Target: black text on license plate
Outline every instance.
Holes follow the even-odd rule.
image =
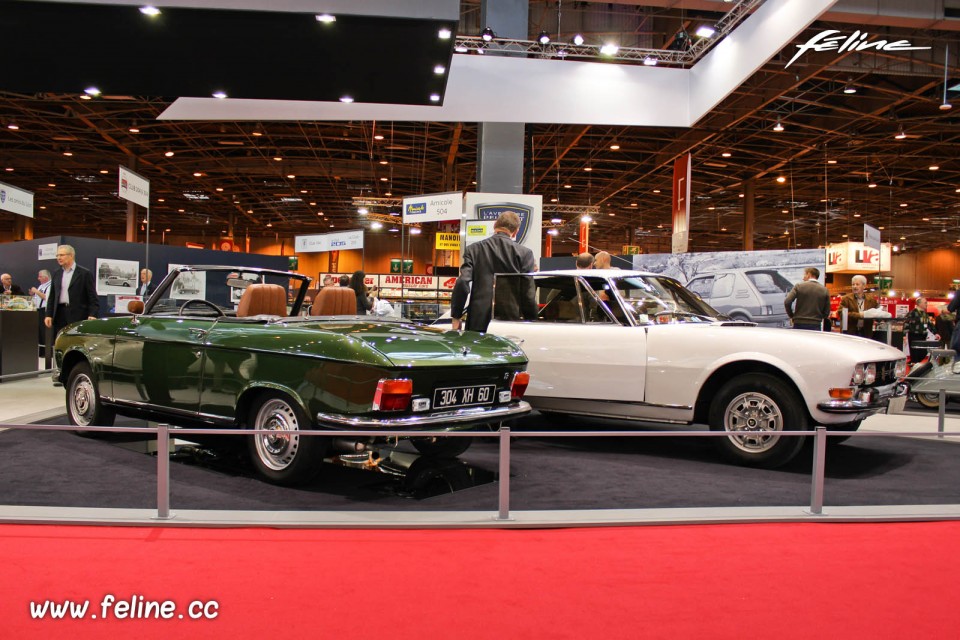
[[[493,402],[495,395],[495,385],[483,385],[481,386],[472,386],[436,389],[434,395],[434,408],[441,408],[489,404]]]

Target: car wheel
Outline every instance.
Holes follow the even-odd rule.
[[[103,406],[89,363],[82,362],[73,367],[69,374],[67,383],[66,404],[67,413],[70,424],[80,427],[101,426],[113,426],[115,417],[115,412]],[[92,431],[81,430],[77,433],[93,436],[97,433]]]
[[[425,437],[411,438],[411,442],[415,449],[424,456],[443,457],[456,457],[468,450],[474,440],[470,437],[435,437]]]
[[[915,396],[916,401],[924,407],[930,409],[939,409],[939,393],[917,393]]]
[[[739,464],[768,468],[773,468],[784,464],[795,456],[803,446],[805,437],[784,437],[779,434],[787,430],[806,430],[807,424],[806,409],[795,392],[779,379],[765,374],[747,374],[738,376],[723,385],[711,403],[709,421],[711,430],[729,432],[730,436],[726,438],[713,438],[715,445],[725,457]]]
[[[270,430],[274,433],[252,435],[249,444],[249,451],[258,474],[268,481],[277,484],[289,486],[303,484],[312,480],[319,474],[328,443],[328,438],[316,436],[301,436],[297,433],[310,427],[309,420],[300,407],[285,396],[274,394],[264,396],[251,408],[247,427]]]

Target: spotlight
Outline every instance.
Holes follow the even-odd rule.
[[[658,62],[657,58],[651,56],[647,56],[649,57],[644,58],[643,63],[646,66],[655,66],[659,63]]]
[[[441,28],[438,32],[439,39],[445,40],[450,39],[452,35],[452,31],[447,28]]]
[[[600,47],[600,53],[604,55],[612,56],[616,55],[619,50],[618,45],[611,43],[607,43]]]
[[[139,11],[143,14],[148,16],[153,17],[160,15],[161,11],[157,8],[153,6],[144,6],[139,8]]]
[[[336,17],[331,14],[318,14],[314,17],[317,21],[325,24],[328,24],[336,22]]]
[[[580,34],[578,33],[574,35],[573,40],[573,44],[578,46],[583,45],[584,41],[584,37]]]
[[[84,93],[89,96],[95,97],[100,95],[101,91],[96,86],[91,86],[85,89],[84,88]]]
[[[495,35],[494,31],[489,27],[485,27],[481,32],[481,39],[485,42],[490,42],[494,39]]]
[[[550,36],[545,30],[540,32],[538,39],[541,45],[547,45],[550,41]]]
[[[703,24],[696,30],[695,35],[702,38],[711,38],[716,34],[716,30],[712,25]]]

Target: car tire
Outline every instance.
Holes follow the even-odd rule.
[[[918,403],[924,407],[930,409],[939,409],[939,393],[916,393],[915,398]]]
[[[97,435],[96,431],[87,431],[85,427],[98,426],[113,426],[115,418],[115,412],[105,407],[102,403],[90,365],[86,362],[81,362],[74,366],[69,373],[66,388],[66,407],[68,419],[70,424],[83,428],[77,431],[78,434],[91,437]]]
[[[711,402],[709,416],[710,429],[714,431],[741,432],[725,438],[712,438],[722,455],[733,462],[747,466],[773,468],[783,465],[794,457],[802,448],[806,437],[781,436],[780,432],[789,430],[800,431],[807,429],[808,421],[806,409],[797,393],[784,382],[768,374],[744,374],[734,378],[722,386]]]
[[[454,458],[462,454],[469,449],[473,441],[473,437],[452,437],[432,436],[430,437],[423,437],[411,438],[411,443],[420,454],[425,456],[449,458]]]
[[[305,430],[310,426],[310,421],[299,405],[283,394],[271,393],[262,396],[251,406],[247,428],[269,429],[285,433],[271,434],[255,434],[250,437],[248,446],[251,459],[258,474],[267,481],[278,485],[293,486],[308,483],[317,477],[321,470],[321,465],[329,444],[328,438],[319,436],[300,436],[297,432]]]

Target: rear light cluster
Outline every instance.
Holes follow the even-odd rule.
[[[378,382],[371,410],[378,411],[404,411],[409,408],[413,392],[413,384],[411,379],[382,379]]]
[[[521,400],[529,384],[530,376],[528,372],[522,371],[515,374],[511,383],[511,400],[514,401]]]

